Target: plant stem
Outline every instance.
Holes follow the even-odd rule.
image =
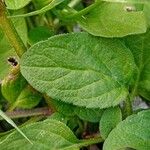
[[[141,69],[142,67],[141,65],[140,68],[138,71],[138,74],[135,81],[134,85],[131,92],[127,98],[124,104],[124,116],[125,118],[133,113],[132,107],[132,103],[137,93],[138,83],[140,79],[140,73],[139,70],[141,70],[143,69]]]
[[[10,112],[5,112],[5,113],[8,117],[12,119],[19,118],[28,117],[35,116],[39,116],[44,115],[45,116],[53,114],[52,113],[52,112],[48,107],[44,107],[42,108],[37,108],[29,110],[21,110]],[[1,118],[0,116],[0,120],[3,120],[2,116]]]
[[[11,112],[18,106],[19,102],[17,101],[15,101],[8,109],[8,110],[6,111]]]
[[[45,100],[45,101],[48,105],[52,112],[56,112],[57,111],[54,104],[53,104],[52,100],[48,95],[44,94],[43,96]]]
[[[73,14],[64,16],[64,18],[70,19],[74,18],[72,19],[75,19],[82,16],[83,15],[87,14],[89,12],[95,8],[99,5],[100,5],[101,1],[99,2],[97,2],[89,6],[78,12],[74,13]]]
[[[141,68],[143,67],[139,67],[137,78],[136,78],[134,86],[130,94],[130,101],[132,102],[133,101],[135,96],[136,96],[137,92],[138,85],[140,78],[140,76],[141,74],[139,70],[143,70]]]
[[[8,17],[7,19],[8,13],[8,12],[5,7],[4,2],[3,4],[2,0],[0,0],[0,26],[4,32],[10,43],[15,50],[18,56],[21,57],[22,55],[26,50],[26,48],[24,44],[18,34],[12,22]]]
[[[129,116],[133,113],[132,108],[132,100],[131,102],[129,95],[124,103],[124,111],[123,109],[124,113],[122,114],[124,114],[123,118],[125,118]]]

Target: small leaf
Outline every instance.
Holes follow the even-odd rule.
[[[100,121],[103,111],[103,109],[91,109],[80,107],[76,107],[75,112],[78,117],[83,120],[91,122],[95,122],[95,123]]]
[[[62,122],[68,126],[73,132],[74,130],[74,132],[77,136],[78,129],[79,131],[81,127],[79,126],[82,126],[79,122],[78,118],[75,116],[69,116],[56,112],[52,114],[49,118],[50,119],[56,120]]]
[[[115,107],[113,108],[109,108],[105,110],[101,118],[100,123],[100,127],[99,125],[100,131],[100,133],[103,139],[106,139],[109,134],[111,131],[111,130],[115,128],[118,123],[122,121],[122,115],[121,111],[119,107]]]
[[[150,62],[149,64],[150,60],[150,31],[149,31],[145,34],[134,36],[130,36],[125,39],[125,42],[127,46],[131,51],[132,52],[135,59],[136,67],[137,65],[136,75],[134,77],[135,82],[133,86],[132,87],[136,93],[134,94],[140,95],[148,100],[150,100]]]
[[[28,85],[26,81],[20,73],[18,69],[16,68],[14,68],[9,74],[2,82],[1,90],[4,97],[10,104],[12,108],[10,109],[13,109],[17,107],[20,108],[31,108],[37,105],[41,99],[41,95],[31,87]]]
[[[36,15],[44,13],[50,10],[64,1],[65,0],[52,0],[49,4],[40,9],[26,14],[22,14],[18,15],[10,16],[11,18],[20,17],[27,17]]]
[[[138,150],[149,150],[150,148],[150,132],[149,128],[150,122],[150,110],[146,110],[148,111],[143,111],[137,114],[135,114],[129,117],[125,120],[119,123],[116,128],[112,130],[107,139],[105,140],[103,150],[116,150],[124,148],[132,148]]]
[[[30,0],[5,0],[5,1],[7,8],[7,9],[11,9],[15,10],[20,9],[24,7],[30,3],[32,1]]]
[[[17,106],[15,107],[22,108],[30,109],[38,105],[42,97],[40,93],[39,93],[35,90],[29,85],[27,85],[21,92],[16,100],[15,105]]]
[[[73,116],[72,117],[76,115],[75,112],[75,108],[77,107],[71,104],[66,103],[58,100],[51,100],[50,104],[52,104],[52,105],[56,111],[60,112],[61,113],[66,116],[71,116],[69,117]]]
[[[68,124],[67,123],[69,119],[69,118],[62,114],[58,112],[53,113],[49,118],[50,119],[51,119],[63,122],[64,124]]]
[[[145,18],[143,11],[136,11],[136,8],[132,5],[121,3],[117,3],[101,2],[103,3],[97,5],[94,9],[89,12],[81,17],[78,21],[81,27],[91,34],[96,36],[111,37],[122,37],[128,35],[134,34],[145,33],[147,28],[147,26]],[[131,10],[129,12],[128,10],[129,6]]]
[[[7,75],[9,76],[6,76],[2,82],[2,84],[1,88],[2,94],[9,103],[14,103],[16,100],[18,96],[25,87],[27,84],[26,80],[23,78],[21,74],[17,68],[15,68]]]
[[[22,60],[21,67],[21,71],[23,75],[32,86],[39,91],[46,94],[55,99],[78,106],[82,107],[93,108],[100,108],[100,109],[116,105],[126,98],[128,91],[128,86],[130,79],[132,75],[134,65],[132,56],[130,52],[123,44],[123,43],[116,39],[110,39],[95,37],[90,35],[86,33],[75,33],[71,34],[62,35],[58,36],[55,36],[46,41],[39,43],[35,45],[28,51],[23,55]]]
[[[57,111],[61,113],[66,116],[70,117],[77,116],[81,119],[84,120],[91,122],[99,122],[102,114],[103,110],[99,109],[91,109],[83,107],[78,107],[71,104],[66,103],[61,101],[55,100],[51,100],[51,102],[50,102],[55,109]]]

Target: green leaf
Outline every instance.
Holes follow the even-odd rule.
[[[27,17],[36,15],[44,13],[50,10],[64,1],[65,0],[52,0],[49,4],[42,8],[38,10],[25,14],[18,15],[10,16],[11,18],[20,17]]]
[[[21,71],[23,75],[32,86],[39,91],[47,94],[54,99],[58,99],[64,102],[70,103],[74,105],[81,106],[89,108],[104,108],[117,105],[123,100],[125,99],[128,93],[128,86],[130,79],[132,75],[133,65],[134,65],[132,56],[130,52],[123,44],[123,43],[116,39],[110,39],[95,37],[90,35],[86,33],[74,33],[70,34],[55,36],[46,41],[39,43],[35,45],[28,51],[23,55],[21,65]]]
[[[137,114],[133,115],[129,117],[125,120],[119,123],[115,129],[113,129],[104,143],[104,145],[103,150],[116,150],[124,148],[132,148],[138,150],[149,150],[150,148],[150,131],[149,127],[150,123],[150,110],[146,110],[148,111],[143,111]]]
[[[60,113],[56,112],[54,113],[48,118],[51,119],[63,122],[64,123],[73,131],[75,131],[73,132],[77,135],[78,130],[80,130],[81,126],[80,128],[81,123],[79,123],[79,121],[77,117],[75,116],[70,116],[62,114]]]
[[[76,107],[75,112],[78,117],[83,120],[91,122],[95,122],[95,123],[100,121],[103,111],[103,109],[91,109],[80,107]]]
[[[21,92],[17,99],[16,98],[15,106],[19,108],[24,108],[29,109],[34,107],[38,105],[42,97],[41,94],[40,94],[29,85],[27,85]]]
[[[135,9],[136,8],[132,5],[121,3],[115,3],[103,2],[100,4],[98,3],[97,7],[90,11],[86,14],[79,18],[78,21],[81,27],[85,30],[93,35],[97,36],[110,37],[122,37],[127,35],[143,33],[146,32],[147,26],[145,18],[143,11],[134,11]],[[131,9],[131,11],[128,11],[129,6]],[[133,8],[133,12],[132,10]]]
[[[51,100],[50,104],[52,104],[52,105],[56,111],[60,112],[61,113],[66,116],[72,117],[76,115],[75,112],[75,107],[77,107],[71,104],[66,103],[58,100]]]
[[[33,4],[34,2],[35,8],[39,8],[40,9],[45,6],[52,2],[52,0],[43,0],[45,1],[37,0],[32,0]]]
[[[25,87],[27,84],[26,80],[23,78],[21,74],[18,70],[16,72],[16,69],[14,69],[7,75],[9,76],[6,76],[2,82],[1,88],[2,94],[9,103],[14,103],[16,100],[18,96]]]
[[[109,134],[111,131],[111,130],[115,128],[118,123],[122,121],[122,115],[121,111],[119,107],[115,107],[113,108],[109,108],[105,110],[101,118],[99,127],[100,131],[100,133],[103,139],[106,139]]]
[[[15,10],[20,9],[24,7],[30,3],[32,1],[30,0],[18,0],[20,1],[16,0],[5,0],[5,4],[6,2],[7,9],[11,9]]]
[[[58,112],[53,113],[49,118],[50,119],[51,119],[63,122],[64,124],[68,124],[67,123],[69,119],[69,117],[67,117],[64,115]]]
[[[11,71],[7,77],[2,81],[2,85],[1,88],[2,94],[7,101],[9,102],[12,108],[10,109],[13,109],[17,107],[22,108],[31,108],[37,105],[41,99],[41,95],[30,86],[28,85],[26,81],[22,76],[19,71],[18,69],[16,72],[16,67],[15,69]]]
[[[29,42],[31,45],[32,45],[40,41],[46,40],[55,34],[54,33],[54,32],[47,27],[43,26],[38,26],[40,27],[36,27],[30,30],[28,34]]]
[[[79,117],[80,119],[85,120],[91,122],[99,122],[102,114],[103,112],[103,110],[99,109],[91,109],[83,107],[78,107],[71,104],[66,103],[61,101],[55,100],[51,100],[51,102],[50,102],[55,109],[57,111],[61,113],[66,116],[71,117],[75,116],[75,115]]]
[[[126,38],[125,42],[126,44],[130,49],[133,54],[137,68],[136,75],[134,77],[135,82],[134,83],[133,87],[132,87],[135,92],[134,94],[139,94],[145,98],[149,100],[150,100],[150,62],[149,64],[150,60],[150,31],[149,31],[145,34],[144,34],[136,36],[131,36]]]
[[[12,133],[0,144],[1,148],[1,150],[10,150],[8,149],[15,150],[20,148],[23,150],[37,150],[37,148],[40,150],[49,150],[50,148],[54,148],[58,150],[64,150],[62,149],[71,150],[71,148],[74,150],[79,150],[79,149],[76,145],[76,144],[78,140],[77,139],[68,127],[64,124],[55,120],[52,120],[50,119],[43,122],[35,123],[36,124],[31,124],[21,128],[21,129],[28,137],[32,142],[33,144],[28,143],[25,139],[20,136],[16,131]]]
[[[82,141],[78,140],[69,128],[63,123],[62,122],[50,119],[45,120],[45,121],[32,124],[22,127],[21,129],[29,138],[31,140],[33,144],[28,143],[25,139],[21,136],[16,131],[12,133],[4,140],[0,143],[1,149],[2,150],[16,150],[21,148],[23,150],[35,150],[39,149],[40,150],[48,150],[52,149],[63,150],[78,150],[82,147],[91,144],[97,143],[102,139],[98,139],[86,140]]]

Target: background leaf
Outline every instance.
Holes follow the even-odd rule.
[[[134,5],[121,3],[115,3],[103,2],[100,4],[98,4],[98,6],[86,14],[81,17],[78,21],[81,27],[85,30],[91,34],[96,36],[111,37],[122,37],[127,35],[143,33],[146,32],[147,26],[145,18],[143,11],[136,11],[136,9]],[[129,6],[131,9],[131,11],[128,11]],[[133,12],[132,10],[133,7]]]
[[[150,31],[149,31],[145,34],[144,34],[137,36],[133,36],[127,37],[125,42],[126,42],[127,47],[129,47],[131,51],[132,52],[135,59],[135,62],[137,66],[136,76],[135,74],[134,78],[135,82],[132,88],[136,88],[136,94],[139,94],[145,98],[149,100],[150,100],[150,62]]]
[[[16,0],[5,0],[6,6],[7,4],[7,9],[11,9],[15,10],[20,9],[24,7],[32,1],[30,0],[18,0],[20,1]]]
[[[118,123],[122,121],[122,115],[121,111],[119,107],[115,107],[113,108],[109,108],[104,111],[101,118],[99,127],[100,131],[100,133],[103,139],[106,139],[109,134],[113,128],[114,129],[117,125]]]
[[[51,102],[50,102],[55,109],[57,111],[61,113],[66,116],[70,117],[77,116],[81,119],[86,121],[93,122],[99,122],[103,112],[103,108],[102,110],[100,109],[91,109],[83,107],[78,107],[71,104],[66,103],[61,101],[55,100],[51,100]]]
[[[28,34],[29,42],[31,45],[32,45],[40,41],[42,41],[46,40],[52,36],[54,35],[54,30],[53,32],[50,28],[43,26],[38,26],[40,27],[36,27],[30,30]]]
[[[36,15],[44,13],[50,10],[64,1],[65,0],[51,0],[50,3],[38,10],[36,10],[32,12],[30,12],[26,14],[15,15],[11,16],[12,18],[19,17],[27,17]]]
[[[149,150],[150,148],[150,132],[149,128],[150,120],[150,112],[149,110],[147,111],[143,111],[137,114],[133,115],[129,117],[125,120],[119,123],[115,129],[113,129],[104,143],[104,145],[103,150],[113,150],[125,148],[132,148],[138,150]]]
[[[78,117],[83,120],[85,121],[94,122],[99,122],[103,112],[103,109],[91,109],[79,107],[76,107],[75,111]]]
[[[100,109],[116,105],[126,98],[128,91],[128,83],[132,75],[133,65],[133,60],[132,56],[130,52],[119,40],[113,39],[109,39],[94,37],[86,33],[75,33],[73,34],[68,34],[59,36],[55,36],[44,42],[41,42],[35,45],[28,51],[23,55],[22,60],[21,67],[21,71],[23,75],[32,86],[39,91],[47,94],[54,99],[58,99],[64,102],[71,103],[74,105],[81,106],[89,108],[100,108]]]

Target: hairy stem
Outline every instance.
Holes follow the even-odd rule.
[[[132,102],[133,102],[135,97],[137,93],[138,85],[140,78],[140,74],[139,70],[143,70],[141,69],[142,67],[141,65],[140,68],[138,71],[138,75],[137,76],[133,87],[132,90],[126,100],[124,104],[124,116],[125,118],[133,113],[132,106]]]
[[[134,86],[130,94],[130,101],[132,102],[134,99],[137,93],[138,85],[140,78],[141,73],[140,72],[139,70],[142,70],[142,67],[139,67],[137,78],[136,78]]]
[[[132,100],[131,102],[129,95],[124,103],[124,111],[123,109],[124,113],[122,114],[124,114],[123,118],[125,118],[129,116],[133,113],[132,108]]]
[[[9,112],[5,112],[5,113],[8,117],[12,119],[19,118],[27,117],[38,116],[45,116],[53,114],[52,113],[52,112],[48,107],[44,107],[42,108],[37,108],[29,110],[20,110]],[[0,120],[3,120],[2,116],[1,118],[0,116]]]
[[[0,0],[0,26],[1,28],[4,32],[7,38],[12,46],[12,48],[13,46],[18,56],[21,57],[24,52],[26,51],[26,48],[24,44],[18,34],[11,20],[12,19],[7,18],[8,14],[8,11],[6,9],[4,4],[2,0]]]

